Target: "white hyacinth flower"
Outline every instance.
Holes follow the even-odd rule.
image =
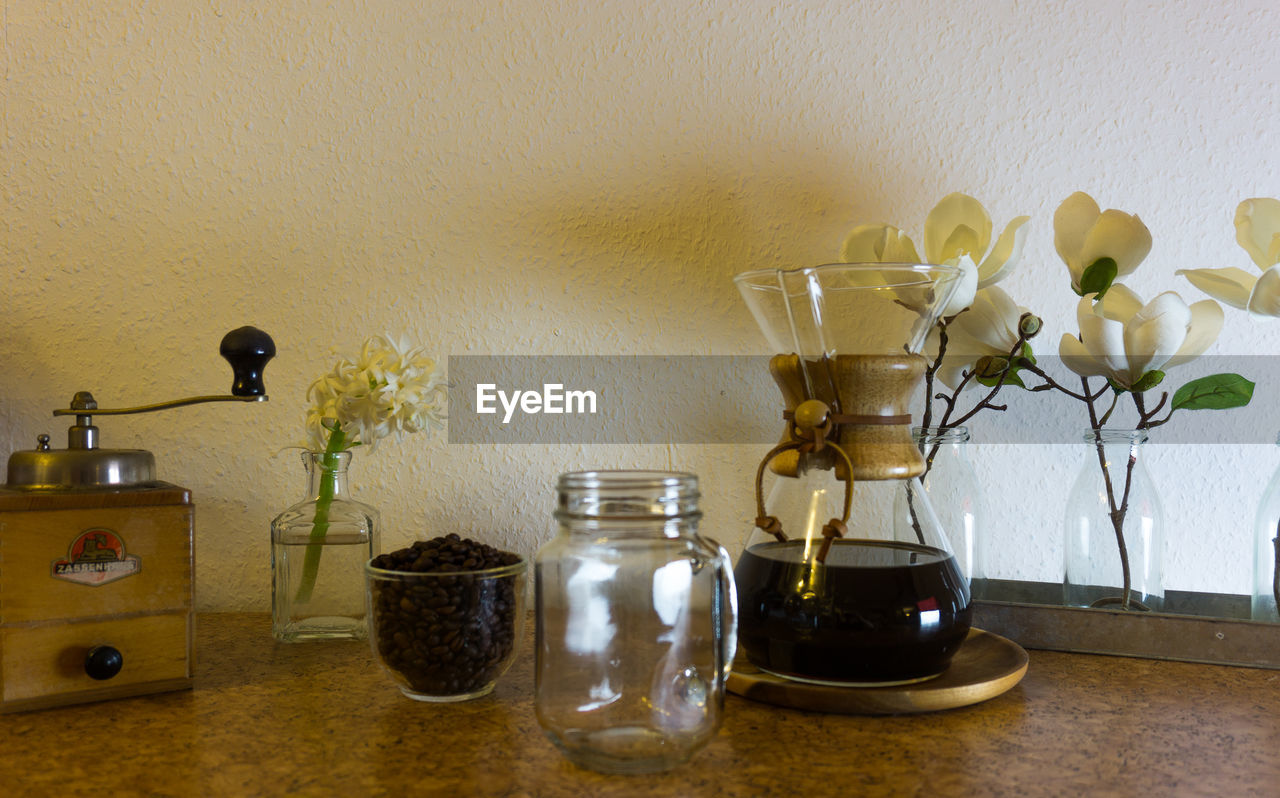
[[[1272,198],[1245,199],[1239,204],[1235,217],[1238,244],[1246,250],[1257,267],[1263,271],[1260,277],[1237,267],[1178,270],[1177,274],[1184,275],[1195,286],[1216,299],[1230,306],[1247,310],[1254,318],[1268,319],[1280,316],[1280,200]]]
[[[1205,300],[1188,306],[1175,292],[1162,293],[1145,305],[1137,294],[1123,284],[1114,284],[1099,301],[1094,294],[1087,294],[1078,303],[1079,336],[1063,335],[1058,352],[1067,367],[1083,377],[1102,376],[1124,390],[1145,390],[1154,384],[1148,374],[1182,364],[1202,354],[1216,339],[1223,325],[1223,311],[1215,301]]]
[[[411,347],[406,339],[396,341],[387,336],[373,336],[365,342],[356,361],[342,357],[332,371],[318,379],[308,389],[309,408],[306,423],[310,447],[317,451],[326,450],[332,429],[341,429],[345,438],[344,448],[357,444],[366,445],[372,452],[381,439],[393,435],[399,440],[408,434],[443,425],[443,405],[447,386],[435,360],[427,355],[425,349]]]

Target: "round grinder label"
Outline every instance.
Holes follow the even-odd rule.
[[[133,575],[140,570],[140,559],[126,553],[123,539],[117,533],[105,528],[89,528],[75,538],[69,547],[67,558],[55,561],[52,565],[52,574],[54,578],[89,586],[98,586]]]

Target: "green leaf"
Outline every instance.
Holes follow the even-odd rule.
[[[1037,361],[1035,357],[1031,346],[1029,342],[1024,342],[1021,351],[1021,357],[1027,360],[1031,365],[1036,365]]]
[[[1101,257],[1083,271],[1080,282],[1081,286],[1081,295],[1096,293],[1095,299],[1100,299],[1111,286],[1118,274],[1118,266],[1114,259],[1107,257]]]
[[[1132,386],[1132,390],[1137,393],[1141,393],[1150,390],[1160,384],[1163,380],[1165,376],[1164,372],[1157,370],[1152,370],[1143,374],[1141,378]]]
[[[1237,374],[1225,373],[1207,376],[1188,382],[1175,392],[1171,406],[1173,410],[1229,409],[1247,405],[1251,401],[1255,383]]]

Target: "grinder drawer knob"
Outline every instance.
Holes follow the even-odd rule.
[[[123,667],[123,657],[119,650],[109,645],[99,645],[89,650],[85,659],[84,668],[87,675],[96,680],[107,680],[117,675]]]

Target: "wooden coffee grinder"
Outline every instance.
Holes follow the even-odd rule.
[[[193,506],[189,489],[156,480],[154,455],[146,450],[100,449],[93,416],[136,414],[208,402],[267,400],[261,372],[276,351],[271,337],[254,327],[241,327],[224,336],[219,351],[231,364],[235,375],[230,395],[200,396],[132,408],[101,409],[87,390],[76,393],[69,408],[54,410],[53,416],[74,416],[66,449],[51,449],[48,435],[39,435],[36,449],[12,453],[8,461],[7,484],[0,486],[0,714],[188,688],[192,687],[194,622]]]

